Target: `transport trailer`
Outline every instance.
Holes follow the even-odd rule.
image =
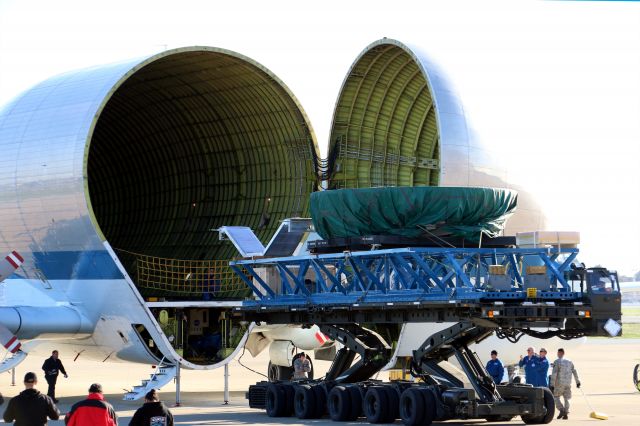
[[[399,418],[407,425],[422,425],[441,420],[482,418],[493,421],[508,420],[518,415],[527,424],[543,424],[552,421],[555,408],[552,394],[545,388],[521,384],[496,385],[469,346],[493,334],[516,342],[524,334],[542,338],[557,336],[568,339],[584,336],[607,335],[607,323],[621,321],[620,293],[616,275],[602,268],[586,269],[575,264],[577,248],[520,249],[516,248],[445,248],[413,247],[236,261],[230,265],[255,293],[257,299],[245,301],[234,314],[257,323],[276,324],[318,325],[324,334],[341,345],[326,376],[316,380],[261,382],[251,386],[247,394],[250,407],[264,409],[270,417],[295,415],[303,420],[327,416],[336,421],[349,421],[364,416],[370,423],[389,423]],[[371,379],[392,359],[392,348],[385,338],[387,327],[407,323],[455,323],[450,327],[425,336],[423,343],[414,349],[409,368],[413,380],[386,382]],[[455,360],[460,368],[457,374],[446,361]]]

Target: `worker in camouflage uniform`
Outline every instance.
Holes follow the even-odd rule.
[[[581,384],[576,370],[573,363],[564,357],[564,349],[560,348],[557,353],[558,359],[554,362],[551,376],[549,382],[549,388],[553,393],[556,407],[558,407],[559,411],[558,419],[568,419],[571,395],[572,377],[575,377],[577,388],[580,388]],[[560,397],[564,397],[564,406],[561,402]]]
[[[308,378],[307,373],[311,372],[311,366],[309,361],[306,357],[306,354],[303,352],[299,354],[298,358],[295,359],[293,363],[294,371],[294,377],[293,375],[294,380],[302,380]]]

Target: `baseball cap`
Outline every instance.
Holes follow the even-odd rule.
[[[37,377],[35,373],[33,372],[29,372],[25,374],[24,379],[24,383],[33,383],[37,382]]]

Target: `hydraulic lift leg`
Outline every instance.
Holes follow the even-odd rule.
[[[344,347],[337,353],[333,363],[326,376],[326,380],[332,380],[338,383],[352,383],[367,380],[377,373],[388,362],[392,355],[392,349],[379,334],[355,324],[349,325],[324,325],[320,327],[322,332],[333,340],[341,343]],[[353,366],[352,364],[356,354],[361,357]]]
[[[349,384],[368,380],[388,363],[392,355],[392,349],[379,334],[355,324],[346,325],[323,325],[320,330],[331,339],[340,343],[344,346],[337,354],[324,380],[313,380],[297,382],[294,386],[294,403],[292,407],[287,408],[277,396],[288,390],[292,383],[286,382],[272,383],[262,382],[251,386],[247,395],[250,407],[255,408],[267,408],[267,412],[274,416],[288,415],[292,414],[290,408],[301,418],[313,418],[321,416],[326,410],[327,397],[333,386],[341,384]],[[353,363],[356,356],[359,356],[358,362]]]
[[[477,398],[468,398],[468,402],[449,404],[446,410],[440,410],[447,414],[437,420],[445,420],[449,418],[485,418],[489,420],[509,419],[519,414],[526,423],[533,424],[547,423],[553,414],[554,406],[549,400],[548,390],[524,385],[516,385],[496,386],[475,353],[469,351],[469,345],[483,340],[493,333],[496,325],[486,321],[478,320],[460,322],[427,338],[418,350],[414,351],[412,374],[423,379],[427,384],[435,385],[444,390],[440,394],[446,406],[446,398],[460,400],[469,396],[468,390],[461,389],[462,384],[457,378],[439,366],[439,362],[455,357],[470,383]]]
[[[433,375],[443,377],[453,384],[458,385],[459,381],[449,374],[436,366],[440,361],[455,357],[482,402],[492,402],[500,400],[500,396],[492,379],[474,355],[468,348],[469,344],[482,341],[493,333],[495,325],[487,321],[479,320],[479,323],[468,321],[460,322],[428,337],[413,355],[413,368],[415,373],[429,383],[433,383]]]

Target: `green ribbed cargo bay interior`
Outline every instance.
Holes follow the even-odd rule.
[[[104,236],[115,249],[174,259],[228,259],[237,255],[229,241],[221,242],[212,230],[224,225],[251,226],[265,245],[283,218],[308,215],[309,196],[316,184],[314,164],[318,151],[312,132],[303,113],[291,95],[273,77],[253,63],[225,52],[209,51],[188,51],[171,54],[156,60],[137,71],[122,84],[108,101],[98,119],[90,145],[87,168],[89,194],[95,220]]]
[[[439,185],[439,157],[438,140],[439,136],[434,106],[426,78],[413,57],[402,47],[392,44],[379,44],[364,53],[352,68],[343,86],[335,111],[330,140],[329,172],[331,177],[329,187],[333,189],[391,186]]]

